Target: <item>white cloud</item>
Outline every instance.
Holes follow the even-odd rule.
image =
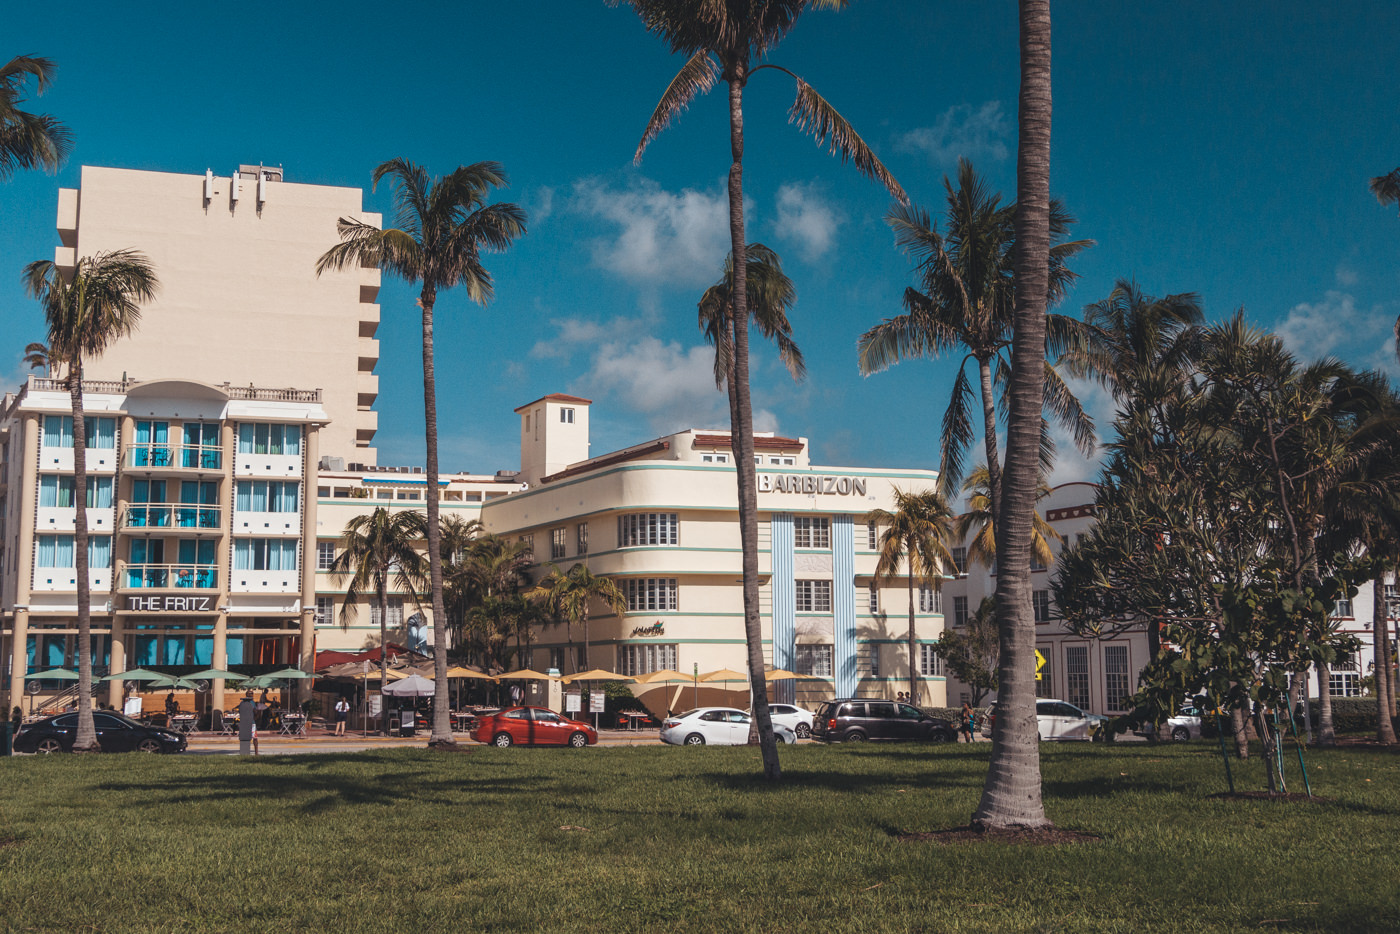
[[[1338,285],[1342,287],[1347,288],[1355,286],[1359,280],[1359,276],[1355,269],[1345,262],[1338,264],[1335,270],[1335,277]]]
[[[608,343],[599,348],[585,381],[594,393],[608,392],[617,404],[641,415],[648,423],[652,434],[657,435],[689,427],[721,427],[728,424],[727,394],[716,388],[713,371],[714,350],[708,346],[684,347],[677,341],[664,342],[651,335],[634,340]]]
[[[540,186],[534,190],[527,205],[528,221],[536,223],[545,221],[553,213],[554,189],[548,186]]]
[[[809,262],[817,260],[833,246],[836,232],[841,220],[836,211],[821,200],[811,185],[790,183],[781,186],[777,194],[777,214],[771,226],[779,239],[796,243],[803,258]]]
[[[571,206],[574,211],[602,219],[618,228],[613,236],[597,238],[592,245],[595,264],[634,282],[703,286],[718,279],[729,245],[728,197],[722,184],[710,193],[688,189],[670,193],[646,178],[627,188],[614,188],[594,178],[575,182]]]
[[[1012,120],[1003,112],[999,101],[989,101],[975,109],[969,104],[955,105],[940,115],[932,127],[920,127],[906,133],[897,139],[897,147],[904,151],[926,153],[935,165],[951,165],[961,156],[975,162],[982,159],[1005,160],[1010,152],[1006,139],[1011,135],[1013,128]]]
[[[1097,438],[1097,446],[1088,456],[1076,447],[1071,433],[1052,421],[1051,434],[1057,448],[1057,457],[1047,481],[1051,486],[1074,481],[1096,481],[1102,465],[1105,436],[1110,433],[1116,408],[1111,393],[1094,382],[1062,375],[1069,388],[1079,401],[1082,408],[1093,420]]]
[[[600,322],[579,318],[552,319],[551,324],[556,327],[557,333],[553,338],[539,341],[531,348],[530,357],[534,359],[559,359],[568,362],[575,350],[590,348],[598,343],[611,333],[618,333],[613,329],[624,322],[616,321],[606,325]]]
[[[1296,304],[1273,330],[1289,350],[1306,363],[1332,353],[1356,366],[1371,367],[1377,365],[1369,361],[1378,345],[1386,343],[1395,317],[1379,305],[1367,311],[1358,309],[1351,294],[1337,290],[1328,290],[1321,302]]]

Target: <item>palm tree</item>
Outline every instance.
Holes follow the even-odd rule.
[[[990,474],[993,509],[998,502],[1001,470],[997,438],[997,383],[1004,387],[1009,373],[1006,357],[1011,348],[1014,299],[1012,268],[1016,204],[1003,205],[967,160],[959,160],[957,188],[944,176],[947,195],[946,234],[940,234],[925,209],[915,205],[897,205],[885,218],[895,232],[897,246],[917,258],[920,288],[906,288],[903,302],[906,312],[868,329],[858,341],[858,365],[867,376],[909,358],[963,353],[950,401],[944,415],[940,443],[940,490],[951,500],[963,479],[966,454],[974,438],[971,408],[975,395],[966,370],[968,362],[976,363],[985,460]],[[1070,431],[1081,450],[1093,451],[1093,425],[1051,365],[1046,364],[1045,410]],[[1074,220],[1057,201],[1050,204],[1051,235],[1055,241],[1050,250],[1050,302],[1057,302],[1077,275],[1065,267],[1065,260],[1093,244],[1091,240],[1062,242]],[[1081,325],[1068,316],[1050,315],[1046,323],[1051,357],[1065,349]]]
[[[1384,175],[1372,178],[1369,184],[1370,191],[1382,205],[1396,205],[1400,208],[1400,167]],[[1397,357],[1400,357],[1400,317],[1398,317],[1394,327]]]
[[[797,296],[791,280],[783,273],[780,257],[773,251],[759,242],[748,245],[748,304],[754,323],[764,337],[777,343],[780,358],[794,379],[801,382],[806,372],[804,356],[791,337],[791,325],[787,316]],[[726,256],[722,278],[706,291],[698,304],[699,326],[707,342],[716,348],[714,370],[717,387],[723,387],[733,372],[732,316],[733,312],[730,292],[733,276],[732,256]]]
[[[21,361],[31,370],[43,370],[44,377],[51,377],[60,362],[54,358],[46,344],[42,342],[30,342],[24,349],[24,356]]]
[[[919,493],[901,491],[896,488],[894,492],[894,512],[879,508],[866,514],[865,521],[884,527],[879,540],[880,549],[876,570],[877,579],[891,580],[899,576],[901,562],[907,562],[909,679],[911,703],[923,695],[919,689],[918,648],[915,615],[915,583],[926,584],[936,592],[941,590],[944,569],[954,564],[948,542],[952,534],[952,514],[947,502],[939,492],[930,490]]]
[[[743,203],[743,95],[751,76],[764,69],[777,70],[795,79],[796,97],[789,113],[790,120],[867,176],[882,182],[899,201],[907,200],[902,188],[846,120],[805,81],[786,69],[766,60],[807,8],[842,9],[848,0],[715,0],[701,4],[688,0],[610,0],[630,3],[648,29],[668,44],[673,53],[683,53],[689,57],[663,95],[645,129],[634,157],[638,162],[647,145],[700,94],[709,91],[719,78],[727,84],[731,162],[728,174],[730,253],[733,258],[732,315],[733,377],[728,384],[742,551],[743,593],[748,664],[751,672],[764,671],[759,595],[757,509],[749,375],[747,255]],[[754,712],[766,779],[777,780],[781,774],[764,679],[755,677],[752,684]]]
[[[421,591],[424,561],[416,546],[426,537],[427,525],[423,515],[415,511],[391,512],[381,506],[371,512],[350,518],[343,531],[339,550],[329,570],[337,584],[347,586],[339,620],[346,628],[357,615],[356,607],[362,596],[369,595],[374,598],[380,624],[381,686],[387,683],[387,637],[388,593],[391,584],[399,590],[415,595]],[[382,719],[382,730],[388,735],[389,725],[387,716]]]
[[[1030,573],[1032,526],[1039,475],[1044,400],[1047,309],[1050,295],[1051,209],[1049,190],[1051,120],[1051,21],[1049,0],[1020,0],[1020,93],[1018,126],[1017,207],[1015,220],[1014,303],[1006,453],[996,517],[998,558],[996,613],[1001,644],[996,717],[988,773],[972,825],[985,830],[1016,827],[1034,830],[1048,826],[1042,802],[1037,726],[1034,714],[1035,630]]]
[[[448,698],[446,617],[440,542],[438,442],[433,333],[433,314],[439,291],[462,284],[473,301],[484,306],[493,295],[493,280],[480,259],[484,250],[505,251],[525,230],[525,213],[512,203],[486,203],[491,191],[508,183],[503,168],[492,161],[463,166],[444,177],[430,179],[425,169],[400,158],[381,163],[372,174],[374,187],[387,176],[393,182],[396,228],[383,229],[349,218],[340,218],[337,228],[342,242],[329,249],[316,263],[317,276],[328,270],[360,265],[376,266],[420,288],[425,419],[427,543],[434,630],[435,700],[430,746],[453,746]]]
[[[985,465],[978,465],[964,482],[963,491],[969,494],[967,510],[958,517],[955,534],[958,541],[968,541],[968,561],[990,567],[994,566],[997,551],[994,515],[991,506],[990,479]],[[1054,558],[1050,542],[1062,542],[1062,537],[1039,512],[1033,515],[1031,548],[1033,558],[1042,566],[1049,567]],[[1049,486],[1042,480],[1037,484],[1037,503],[1051,493]]]
[[[594,575],[584,564],[578,563],[562,574],[555,567],[534,591],[544,597],[547,605],[571,624],[581,621],[584,641],[584,670],[592,670],[588,627],[589,615],[588,606],[590,601],[597,600],[619,617],[627,611],[626,597],[615,581],[609,577]]]
[[[48,331],[49,356],[66,362],[72,413],[75,505],[74,554],[77,588],[79,672],[79,718],[73,749],[84,752],[98,749],[91,708],[92,676],[91,633],[91,602],[88,547],[89,539],[86,511],[86,430],[82,380],[84,358],[100,356],[113,342],[132,333],[140,320],[140,305],[153,299],[159,286],[156,274],[145,254],[132,250],[114,250],[79,259],[70,272],[48,260],[33,261],[24,268],[23,279],[26,290],[43,305]]]
[[[50,59],[31,56],[17,56],[0,68],[0,180],[8,179],[17,169],[41,168],[49,172],[56,172],[71,150],[72,138],[68,128],[51,116],[31,114],[20,109],[22,88],[30,77],[35,80],[36,94],[43,94],[50,86],[55,66]]]

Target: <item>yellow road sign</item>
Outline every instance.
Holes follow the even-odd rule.
[[[1042,670],[1048,661],[1045,657],[1038,649],[1035,650],[1036,666],[1036,680],[1040,682],[1043,678]]]

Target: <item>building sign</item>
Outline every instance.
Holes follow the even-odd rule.
[[[648,626],[641,626],[634,628],[631,632],[631,637],[655,637],[664,636],[665,632],[663,623],[658,621],[653,624]]]
[[[128,596],[126,610],[136,612],[210,613],[216,612],[215,596],[188,596],[160,595],[158,596]]]
[[[758,492],[773,492],[817,495],[864,496],[867,491],[867,479],[862,477],[840,477],[834,476],[771,474],[759,474],[757,478]]]

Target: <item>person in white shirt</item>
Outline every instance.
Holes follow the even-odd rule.
[[[344,697],[340,697],[337,701],[333,708],[335,717],[334,735],[341,736],[345,734],[346,724],[347,719],[350,708],[348,703]]]

